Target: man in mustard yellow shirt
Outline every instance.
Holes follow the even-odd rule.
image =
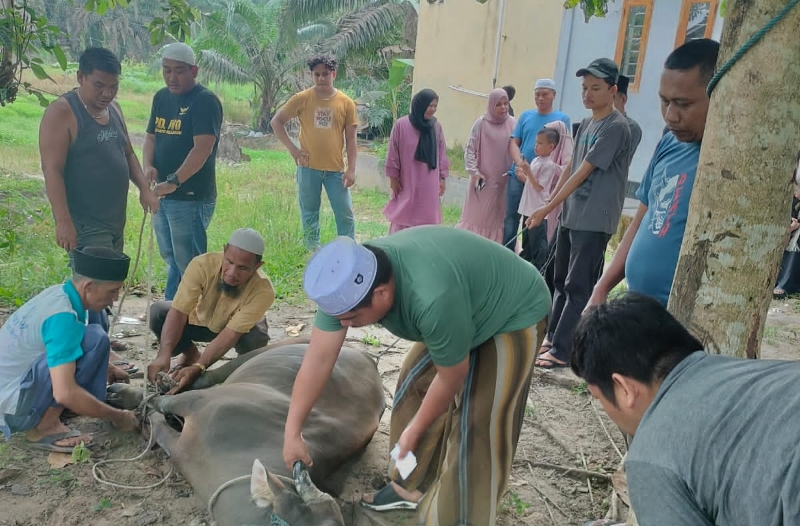
[[[306,60],[314,81],[314,86],[296,94],[278,111],[270,123],[276,136],[289,151],[297,164],[297,179],[304,240],[307,249],[314,251],[320,248],[319,212],[321,201],[321,191],[324,186],[335,217],[338,235],[354,238],[354,216],[349,188],[354,184],[357,152],[356,131],[358,120],[355,104],[348,96],[333,87],[336,76],[337,59],[324,55],[318,55]],[[300,123],[300,147],[296,146],[286,133],[285,124],[293,118],[298,118]],[[342,154],[346,146],[347,164],[346,170]]]
[[[195,257],[189,264],[172,301],[159,301],[153,304],[150,311],[150,328],[158,337],[160,345],[156,359],[148,365],[148,378],[155,384],[157,373],[169,371],[171,356],[184,355],[170,373],[177,385],[169,394],[177,393],[191,385],[201,373],[217,361],[233,347],[240,354],[263,347],[269,343],[268,329],[265,314],[276,298],[270,279],[260,271],[265,244],[260,234],[253,229],[242,228],[233,232],[221,253],[208,253]],[[201,355],[194,342],[209,342]]]

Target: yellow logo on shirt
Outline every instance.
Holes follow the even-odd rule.
[[[190,107],[182,107],[180,108],[179,109],[179,116],[183,116],[188,112],[189,108]]]
[[[161,117],[155,117],[155,132],[157,133],[173,135],[181,135],[181,129],[182,119],[170,119],[169,123],[167,123],[166,119]]]

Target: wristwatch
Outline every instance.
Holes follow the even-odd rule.
[[[175,185],[177,189],[181,186],[181,182],[180,182],[176,173],[173,172],[167,175],[165,180],[166,182]]]

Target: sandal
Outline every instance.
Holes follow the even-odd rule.
[[[787,298],[787,294],[783,289],[779,288],[775,288],[773,291],[773,299],[780,300]]]
[[[125,372],[130,375],[137,373],[140,369],[138,367],[125,359],[119,359],[121,360],[116,360],[109,362],[113,365],[118,367]]]
[[[46,436],[37,441],[28,441],[27,446],[32,449],[38,449],[52,452],[65,453],[72,453],[75,446],[59,446],[55,444],[55,442],[66,439],[84,436],[89,436],[77,430],[73,429],[67,432],[57,433]],[[84,440],[84,446],[88,448],[92,446],[92,442],[86,443]]]
[[[379,512],[393,510],[416,510],[418,503],[404,500],[398,495],[391,482],[373,495],[373,500],[370,504],[362,499],[360,501],[361,505],[371,510]]]
[[[536,362],[540,362],[544,362],[544,365],[540,365],[537,363],[534,366],[542,369],[548,370],[560,368],[570,368],[570,363],[561,363],[554,360],[550,358],[537,358]]]
[[[550,351],[553,347],[552,343],[542,343],[537,354],[537,356],[539,356]]]

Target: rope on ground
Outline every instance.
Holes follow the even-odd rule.
[[[751,36],[740,48],[719,70],[712,78],[707,87],[707,93],[709,97],[720,80],[733,66],[741,58],[768,32],[772,29],[795,7],[800,3],[800,0],[790,0],[765,26]]]
[[[129,273],[130,275],[128,282],[119,301],[116,313],[113,317],[113,321],[109,321],[108,332],[109,338],[113,332],[112,330],[118,322],[120,318],[122,307],[128,293],[133,287],[136,272],[140,261],[143,237],[144,230],[147,220],[148,212],[145,211],[140,228],[138,237],[137,252],[134,261],[133,270]],[[152,276],[152,245],[150,251],[150,273],[148,277]],[[152,235],[152,227],[151,229],[151,237]]]
[[[106,485],[121,489],[138,490],[145,490],[152,489],[161,485],[167,481],[174,471],[171,466],[168,473],[159,482],[144,486],[135,486],[123,484],[112,481],[106,479],[104,474],[98,469],[102,465],[116,463],[124,463],[133,462],[139,460],[149,451],[153,444],[154,436],[152,421],[147,413],[148,406],[147,405],[152,398],[156,396],[155,392],[154,394],[144,397],[139,407],[143,414],[143,420],[147,419],[150,429],[150,434],[147,445],[143,451],[135,457],[128,459],[108,459],[99,461],[94,464],[92,468],[92,473],[95,480],[100,483]]]

